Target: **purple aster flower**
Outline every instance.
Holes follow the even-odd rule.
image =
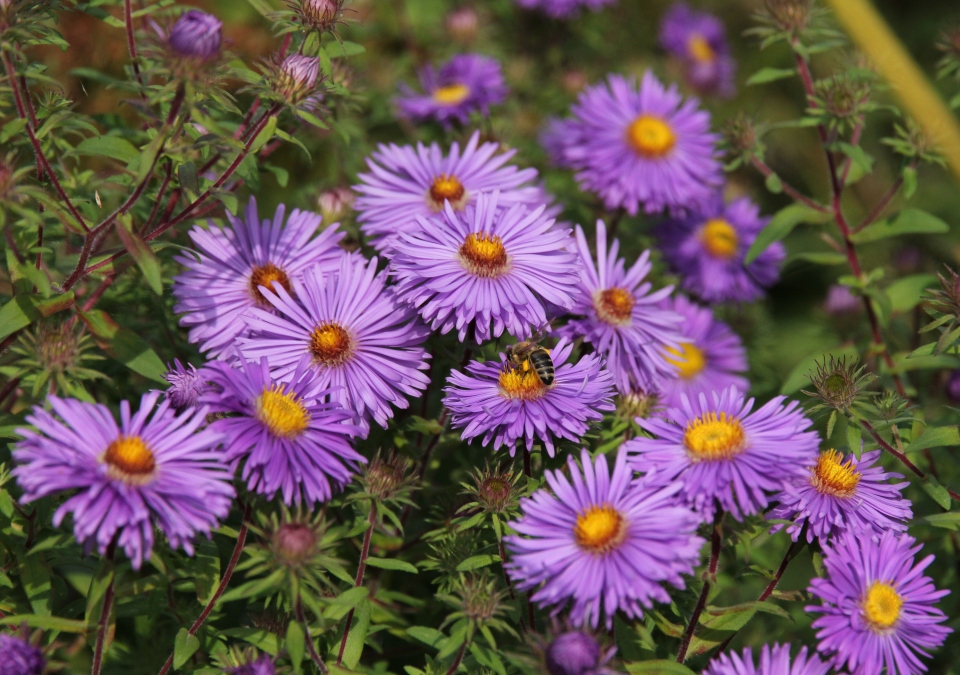
[[[167,38],[167,42],[171,50],[179,56],[204,61],[214,58],[219,54],[222,40],[221,30],[223,24],[216,17],[198,10],[189,10],[179,17],[170,30]]]
[[[759,216],[759,208],[747,198],[739,198],[725,204],[719,193],[715,193],[712,201],[703,208],[684,217],[667,221],[658,227],[656,233],[660,240],[664,258],[681,277],[681,286],[707,303],[730,302],[748,302],[761,298],[765,290],[779,279],[779,268],[785,257],[785,250],[781,242],[775,242],[747,266],[744,257],[759,233],[770,220]]]
[[[207,230],[196,226],[189,234],[199,250],[199,260],[192,255],[180,255],[176,260],[188,269],[175,278],[173,291],[178,301],[173,311],[184,314],[179,323],[190,327],[189,340],[214,357],[226,358],[234,355],[236,339],[248,331],[242,316],[251,308],[271,308],[266,298],[258,288],[276,289],[281,286],[288,294],[298,295],[299,278],[306,269],[318,266],[325,271],[336,270],[343,252],[336,244],[344,236],[333,224],[314,237],[321,223],[321,216],[295,209],[284,224],[285,206],[279,206],[272,220],[259,221],[255,199],[251,197],[243,221],[227,212],[230,227],[220,229],[211,224]]]
[[[382,145],[366,160],[371,173],[359,174],[360,183],[354,187],[359,194],[355,204],[361,229],[379,251],[387,248],[396,234],[417,228],[416,218],[442,212],[447,202],[457,211],[462,211],[480,192],[500,190],[499,208],[505,209],[515,204],[525,204],[534,209],[546,202],[543,191],[532,183],[538,174],[534,169],[522,169],[507,164],[516,151],[499,152],[500,145],[493,143],[479,143],[479,132],[475,132],[461,152],[459,144],[454,142],[445,156],[438,144],[410,146]]]
[[[576,146],[579,141],[578,136],[581,127],[575,119],[549,118],[546,123],[539,137],[540,144],[544,149],[550,162],[560,168],[573,169],[573,165],[567,160],[567,149]]]
[[[618,610],[636,619],[656,601],[670,602],[665,584],[684,589],[683,574],[690,574],[697,563],[702,539],[696,536],[697,516],[677,503],[674,496],[680,485],[660,485],[644,479],[634,479],[624,451],[618,454],[611,478],[605,455],[599,455],[593,463],[587,450],[582,451],[580,468],[572,456],[568,458],[569,479],[559,470],[546,472],[546,480],[553,494],[542,488],[521,501],[522,517],[509,525],[522,536],[504,537],[511,552],[508,573],[521,590],[537,589],[530,599],[542,605],[556,606],[555,613],[570,603],[570,619],[577,626],[588,624],[596,628],[602,617],[609,629]]]
[[[569,631],[556,636],[547,646],[545,654],[545,665],[549,675],[613,675],[614,671],[603,667],[612,657],[615,652],[614,648],[603,654],[599,643],[592,635],[579,631]]]
[[[734,89],[733,79],[735,63],[730,51],[722,21],[710,13],[691,10],[685,2],[678,2],[664,15],[660,27],[659,39],[661,44],[667,52],[679,60],[683,69],[684,78],[690,86],[702,95],[732,96]]]
[[[516,0],[517,4],[524,9],[539,10],[553,18],[560,19],[568,19],[578,14],[581,9],[585,8],[593,11],[597,11],[608,5],[613,4],[616,0]]]
[[[275,667],[273,662],[269,655],[263,654],[257,659],[242,666],[226,669],[224,672],[230,675],[276,675]]]
[[[305,273],[298,302],[281,286],[260,290],[278,313],[253,308],[247,318],[253,334],[248,338],[241,338],[239,345],[247,358],[258,359],[266,356],[279,378],[286,382],[295,373],[304,354],[308,354],[318,375],[319,386],[333,389],[331,398],[362,419],[369,415],[384,428],[393,414],[391,407],[408,408],[409,402],[406,397],[422,395],[430,380],[422,371],[427,369],[429,356],[421,346],[430,331],[417,323],[415,312],[397,300],[392,290],[385,287],[387,272],[377,273],[377,258],[368,262],[359,255],[343,255],[337,274],[326,276],[316,266]]]
[[[632,216],[642,207],[648,214],[668,209],[675,212],[685,212],[707,203],[722,183],[722,168],[716,148],[718,136],[710,132],[710,114],[698,108],[696,99],[684,99],[674,85],[666,89],[649,70],[644,76],[638,90],[633,82],[621,76],[611,75],[606,82],[587,88],[572,109],[573,119],[579,127],[562,151],[564,165],[574,168],[581,188],[598,195],[609,210],[623,208]]]
[[[872,529],[878,536],[888,530],[901,532],[907,529],[906,523],[912,516],[911,504],[900,493],[910,482],[888,483],[889,479],[903,478],[902,474],[885,472],[882,466],[875,465],[881,454],[879,450],[863,454],[859,460],[852,454],[845,458],[838,450],[830,449],[821,453],[816,463],[806,475],[792,478],[778,497],[779,505],[769,513],[768,518],[795,521],[787,530],[795,542],[799,539],[803,526],[807,525],[806,540],[811,543],[816,539],[823,543],[844,531],[849,530],[865,534]],[[770,531],[777,531],[784,526],[778,525]]]
[[[542,442],[551,458],[555,453],[554,443],[557,438],[578,442],[587,430],[590,422],[600,422],[604,412],[612,411],[613,378],[596,355],[586,355],[576,363],[567,363],[572,351],[572,344],[562,338],[550,353],[555,368],[554,381],[546,386],[527,360],[519,366],[512,365],[502,353],[498,361],[472,362],[466,366],[466,373],[454,370],[449,376],[443,404],[451,411],[453,427],[463,427],[462,439],[468,442],[481,435],[484,447],[493,439],[494,451],[506,444],[512,457],[518,441],[525,440],[526,450],[531,450],[536,438]]]
[[[211,426],[224,436],[225,460],[236,465],[244,461],[242,476],[250,490],[271,498],[280,490],[284,503],[289,505],[303,501],[310,505],[328,500],[333,493],[351,480],[358,464],[366,460],[351,447],[350,439],[361,434],[361,429],[351,424],[353,413],[343,408],[339,402],[326,402],[331,390],[321,390],[319,375],[311,368],[309,355],[302,356],[292,376],[281,382],[272,377],[266,357],[258,364],[244,360],[242,354],[238,369],[221,362],[214,362],[207,369],[210,378],[222,391],[205,395],[202,399],[214,413],[229,413],[228,417],[215,420]]]
[[[136,570],[151,555],[155,525],[165,534],[173,548],[182,548],[192,555],[192,541],[197,532],[208,535],[229,512],[234,493],[229,472],[215,449],[221,440],[219,433],[205,426],[207,409],[203,407],[174,417],[167,400],[157,406],[160,391],[144,394],[138,413],[131,415],[129,401],[120,402],[120,426],[105,406],[52,396],[47,398],[56,416],[38,407],[25,419],[38,430],[17,429],[23,440],[17,443],[12,454],[19,465],[14,471],[27,502],[66,491],[77,490],[57,510],[52,521],[58,527],[68,513],[73,515],[75,536],[88,550],[95,547],[102,556],[114,542],[126,552]]]
[[[816,654],[807,655],[807,647],[801,647],[796,657],[791,659],[789,645],[774,644],[774,646],[764,645],[760,654],[759,664],[755,665],[752,650],[748,647],[741,654],[719,654],[710,663],[702,675],[826,675],[830,669],[830,663],[823,663]]]
[[[40,649],[17,637],[6,633],[0,635],[0,675],[42,675],[46,665]]]
[[[472,112],[479,111],[484,115],[489,114],[489,107],[505,100],[508,92],[499,64],[495,59],[478,54],[461,54],[453,57],[437,71],[429,64],[420,70],[419,79],[424,93],[420,94],[402,83],[400,87],[401,95],[395,100],[401,116],[419,121],[435,120],[448,127],[454,119],[462,124],[468,124]]]
[[[581,281],[572,312],[582,317],[573,320],[558,332],[571,339],[581,337],[603,355],[621,393],[626,393],[638,388],[647,389],[656,388],[662,380],[675,377],[676,368],[664,359],[666,349],[680,349],[680,315],[658,305],[672,292],[673,286],[654,291],[651,283],[643,281],[651,270],[650,251],[645,251],[629,270],[625,270],[625,260],[618,257],[619,241],[614,239],[608,250],[606,224],[597,221],[597,260],[596,264],[582,228],[576,227],[577,248],[581,262]]]
[[[168,365],[168,371],[162,377],[171,385],[163,394],[169,400],[171,405],[178,414],[189,408],[195,407],[200,396],[210,388],[205,375],[189,363],[185,368],[178,359],[174,359],[173,366]]]
[[[863,305],[861,300],[851,292],[849,287],[837,284],[830,286],[824,305],[824,310],[831,315],[838,316],[857,313],[863,309]]]
[[[480,343],[501,335],[505,330],[521,339],[531,336],[534,330],[547,323],[545,302],[567,309],[572,306],[575,287],[579,279],[576,256],[567,250],[570,238],[569,229],[554,229],[554,219],[543,216],[544,206],[530,212],[524,205],[515,205],[505,211],[498,208],[499,192],[477,196],[476,204],[457,214],[448,202],[443,215],[430,218],[419,216],[417,229],[399,234],[392,248],[391,271],[398,281],[396,289],[399,298],[413,305],[434,330],[446,333],[455,327],[462,342],[471,328],[475,340]]]
[[[690,399],[698,398],[701,393],[708,394],[734,386],[743,391],[749,390],[749,382],[739,374],[747,370],[748,365],[745,350],[739,337],[724,323],[715,319],[711,310],[699,306],[682,296],[675,296],[660,304],[663,309],[678,313],[683,319],[680,325],[680,338],[690,340],[679,345],[679,349],[668,346],[666,360],[675,368],[676,378],[662,380],[658,387],[663,403],[668,407],[678,407],[682,405],[681,395],[686,395]]]
[[[766,508],[770,494],[780,492],[785,482],[793,476],[809,475],[809,467],[816,463],[819,438],[815,431],[806,431],[812,424],[801,412],[795,400],[783,405],[785,397],[776,397],[754,412],[754,399],[744,400],[744,395],[733,386],[721,392],[713,392],[710,399],[704,393],[691,400],[681,394],[681,407],[671,408],[660,418],[638,419],[638,423],[657,438],[635,438],[623,445],[633,455],[634,469],[645,472],[655,470],[668,479],[676,478],[682,486],[681,495],[706,521],[712,519],[718,505],[738,520]]]
[[[933,603],[948,594],[949,590],[936,590],[931,579],[921,572],[933,562],[932,554],[915,563],[915,555],[923,548],[911,536],[888,530],[878,540],[872,531],[863,533],[850,530],[825,550],[824,565],[826,577],[813,579],[808,591],[822,600],[822,605],[804,607],[807,612],[823,614],[811,624],[818,632],[818,651],[831,658],[836,669],[846,667],[852,675],[874,675],[886,668],[887,675],[911,675],[928,670],[920,658],[941,645],[952,629],[940,624],[948,618]]]

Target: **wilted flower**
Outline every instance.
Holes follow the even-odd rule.
[[[616,397],[616,408],[618,416],[627,420],[644,419],[662,413],[664,408],[660,396],[656,391],[633,390],[626,393],[620,394]]]
[[[941,625],[948,618],[933,604],[951,591],[936,589],[931,579],[921,573],[935,560],[932,554],[917,562],[915,556],[923,548],[911,536],[888,530],[878,540],[872,531],[858,532],[851,530],[826,549],[823,564],[827,576],[812,580],[808,591],[822,600],[822,604],[804,607],[807,612],[823,614],[812,623],[820,641],[817,648],[820,653],[830,657],[836,669],[848,668],[852,675],[872,675],[885,670],[888,675],[913,675],[928,670],[920,657],[941,646],[952,629]]]
[[[478,54],[461,54],[453,57],[437,71],[429,64],[420,71],[419,79],[424,93],[419,95],[403,83],[400,88],[401,95],[395,101],[401,115],[419,121],[433,119],[448,127],[452,121],[458,121],[462,124],[468,124],[472,112],[478,111],[484,115],[488,115],[490,106],[501,103],[506,97],[508,91],[499,64],[495,59]]]
[[[26,641],[8,633],[2,633],[0,637],[0,675],[42,675],[46,666],[41,650],[33,646]]]
[[[189,363],[185,368],[179,359],[175,359],[172,366],[168,364],[168,371],[162,376],[170,385],[164,394],[178,414],[189,408],[195,407],[200,396],[210,389],[205,374],[198,370]]]
[[[759,21],[777,31],[782,33],[791,38],[797,38],[807,29],[815,15],[815,10],[813,6],[813,0],[764,0],[764,8],[757,13],[756,17]],[[767,33],[759,33],[763,36]]]
[[[12,364],[12,368],[3,373],[12,379],[19,378],[21,386],[34,397],[55,393],[76,394],[81,381],[105,378],[103,374],[90,367],[94,361],[104,360],[94,350],[93,339],[86,333],[82,323],[52,318],[38,322],[33,328],[24,331],[10,351],[19,357]]]
[[[203,61],[213,59],[219,54],[222,40],[221,32],[222,24],[216,17],[198,10],[189,10],[181,15],[171,28],[167,37],[167,42],[171,50],[176,54],[181,57]]]

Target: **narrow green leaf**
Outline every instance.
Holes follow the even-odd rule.
[[[151,289],[158,295],[162,295],[162,285],[160,265],[156,256],[147,243],[138,235],[132,231],[130,219],[121,217],[117,219],[115,228],[120,239],[127,251],[136,262]]]
[[[803,223],[822,223],[828,221],[831,216],[799,204],[792,204],[774,214],[770,222],[760,233],[748,251],[745,258],[745,264],[750,264],[764,251],[772,244],[785,238],[794,228]]]
[[[166,134],[161,133],[156,136],[140,153],[139,165],[135,182],[139,184],[147,179],[155,166],[155,162],[166,140]]]
[[[923,490],[939,505],[945,510],[949,510],[951,505],[951,498],[947,489],[943,486],[932,476],[928,474],[926,479],[921,482]]]
[[[912,167],[906,167],[903,171],[902,178],[903,176],[903,189],[905,199],[910,199],[915,194],[917,186],[917,170]]]
[[[157,382],[167,383],[162,376],[166,371],[166,366],[144,340],[132,331],[116,324],[110,316],[101,310],[94,309],[89,312],[78,312],[99,345],[108,355],[124,364],[135,372]]]
[[[173,666],[175,670],[183,666],[193,655],[200,648],[200,641],[195,635],[191,635],[186,628],[181,628],[177,634],[174,644],[174,655]]]
[[[827,425],[826,434],[826,439],[829,440],[832,436],[834,428],[838,415],[837,410],[833,410],[830,415]]]
[[[249,155],[251,156],[256,154],[274,135],[277,127],[278,119],[276,115],[272,115],[263,129],[258,134],[252,143]]]
[[[288,625],[285,642],[285,646],[296,674],[301,673],[301,665],[305,652],[305,632],[298,620],[294,619]]]
[[[419,570],[413,565],[405,561],[395,559],[367,557],[367,565],[381,569],[396,570],[417,574]]]
[[[932,514],[918,519],[919,522],[925,522],[933,526],[954,530],[960,530],[960,512],[947,512],[943,513]]]
[[[0,131],[0,144],[5,143],[15,136],[21,133],[25,129],[27,120],[24,118],[17,118],[4,125],[2,131]]]
[[[457,566],[456,571],[461,572],[478,569],[500,561],[499,556],[491,555],[477,555],[466,559]]]
[[[51,588],[51,580],[50,569],[44,556],[40,554],[26,556],[19,561],[20,582],[34,612],[38,615],[47,616],[51,614],[50,604]]]
[[[370,624],[370,620],[372,609],[371,603],[368,599],[364,599],[357,607],[354,617],[354,621],[344,650],[343,663],[349,668],[355,668],[360,660]]]
[[[210,601],[220,581],[220,559],[217,547],[211,540],[200,538],[196,546],[196,550],[194,570],[196,595],[199,603],[204,606]]]
[[[749,86],[771,82],[794,76],[796,72],[794,69],[765,67],[755,73],[746,81],[746,85]]]
[[[851,240],[859,244],[876,241],[886,238],[909,234],[940,234],[949,232],[949,225],[942,220],[924,211],[910,208],[902,211],[886,219],[881,220],[872,224],[860,232],[851,235]]]
[[[765,185],[768,191],[774,194],[780,194],[783,190],[782,180],[775,174],[769,174],[765,180]]]
[[[329,50],[330,58],[348,57],[363,53],[366,51],[365,47],[356,43],[348,41],[343,41],[338,43],[328,43],[325,48]]]
[[[177,173],[180,184],[189,191],[196,193],[199,191],[199,184],[196,166],[193,161],[186,161],[177,168]]]
[[[440,631],[434,628],[422,626],[412,626],[406,630],[406,633],[412,637],[432,647],[437,647],[438,643],[445,638],[444,634]]]
[[[4,625],[20,627],[23,623],[32,628],[39,628],[45,630],[79,634],[83,634],[87,632],[87,625],[84,621],[67,619],[61,617],[31,614],[24,615],[15,615],[7,616],[0,620],[0,624]]]
[[[125,139],[115,136],[100,136],[83,139],[71,152],[71,154],[90,156],[103,156],[127,163],[139,157],[139,151],[134,145]]]
[[[955,446],[960,445],[960,429],[956,426],[941,427],[927,428],[922,435],[912,441],[905,449],[905,453],[915,453],[932,447]]]
[[[629,674],[653,675],[695,675],[694,671],[672,660],[666,659],[655,660],[624,664]]]
[[[885,289],[890,299],[893,313],[900,314],[913,310],[922,300],[923,290],[936,285],[938,281],[936,275],[926,274],[916,274],[898,279]]]
[[[857,419],[849,417],[846,433],[846,438],[848,446],[851,452],[859,459],[861,455],[862,447],[862,429]]]
[[[103,600],[110,585],[114,582],[115,574],[114,563],[106,558],[102,558],[95,573],[92,577],[91,576],[86,598],[86,607],[84,617],[86,624],[92,627],[98,624],[103,607]]]
[[[18,295],[7,302],[0,310],[0,340],[17,331],[27,327],[33,322],[43,317],[47,317],[74,305],[74,295],[72,291],[67,292],[46,300],[37,295]]]

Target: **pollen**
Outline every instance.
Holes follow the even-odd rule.
[[[821,493],[837,497],[846,498],[853,495],[862,475],[854,466],[852,458],[844,464],[842,454],[833,448],[820,454],[816,465],[813,469],[810,479],[810,484]]]
[[[706,251],[713,257],[723,259],[730,259],[737,253],[739,241],[736,231],[726,220],[717,218],[708,220],[701,229],[699,237]]]
[[[310,335],[309,350],[315,362],[328,367],[335,367],[340,365],[351,357],[353,350],[353,341],[346,329],[336,322],[327,322],[314,328]]]
[[[687,44],[688,52],[692,59],[700,63],[711,63],[715,60],[716,56],[715,52],[707,40],[701,34],[694,34],[688,39]]]
[[[666,356],[665,360],[676,367],[680,378],[686,380],[693,378],[701,372],[707,365],[705,355],[703,351],[695,345],[691,343],[682,343],[679,350],[668,346],[667,351],[672,356]]]
[[[461,182],[454,174],[442,174],[434,178],[427,195],[427,204],[433,211],[438,212],[443,209],[445,201],[449,201],[454,210],[462,210],[469,200],[469,195]]]
[[[433,100],[439,104],[452,106],[463,102],[470,94],[470,88],[462,84],[457,83],[437,88],[432,95]]]
[[[276,292],[276,285],[283,287],[288,293],[292,293],[290,281],[288,276],[284,270],[278,267],[273,262],[267,262],[266,264],[259,266],[253,268],[250,278],[250,292],[255,301],[260,305],[269,307],[269,303],[260,291],[258,287],[262,286],[271,291]]]
[[[745,438],[743,428],[739,419],[726,413],[717,414],[710,412],[689,422],[686,427],[683,442],[693,461],[705,461],[729,459],[741,452],[745,446]]]
[[[459,256],[461,263],[466,270],[477,276],[484,277],[498,277],[506,271],[508,264],[508,256],[500,236],[481,232],[469,234],[459,249]]]
[[[627,132],[628,140],[637,153],[648,158],[658,158],[667,154],[675,145],[676,137],[670,126],[662,119],[658,117],[644,114],[636,118],[629,126]]]
[[[107,465],[107,474],[110,478],[134,485],[145,485],[151,481],[155,475],[156,463],[154,454],[140,436],[120,436],[109,445],[100,460]]]
[[[260,396],[256,399],[255,408],[257,418],[276,436],[287,438],[292,438],[301,434],[309,425],[311,417],[299,397],[292,392],[286,392],[283,384],[276,384],[271,387],[265,388]]]
[[[594,505],[589,507],[577,516],[574,534],[577,544],[583,549],[592,553],[605,554],[615,549],[624,541],[627,531],[627,523],[622,514],[609,504],[598,506]]]
[[[877,633],[885,633],[895,624],[900,615],[903,603],[903,599],[890,584],[882,582],[873,582],[868,589],[863,600],[862,610],[865,621],[872,630]]]
[[[594,295],[594,305],[599,319],[611,325],[626,325],[630,323],[635,300],[633,295],[625,289],[614,287],[603,291]]]
[[[499,389],[502,396],[511,399],[536,400],[543,396],[549,388],[540,381],[534,369],[522,366],[518,368],[505,366],[499,377]]]

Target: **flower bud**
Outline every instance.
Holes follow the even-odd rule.
[[[863,305],[860,299],[851,293],[849,287],[840,285],[834,285],[829,288],[827,297],[824,303],[824,308],[827,313],[831,315],[838,316],[856,313],[862,309]]]
[[[318,206],[324,222],[324,226],[328,226],[334,222],[338,221],[342,216],[351,210],[355,199],[354,193],[346,187],[337,187],[322,192],[317,199]]]
[[[813,0],[765,0],[765,13],[767,20],[781,31],[794,35],[801,33],[809,26],[813,8]]]
[[[221,33],[222,23],[215,16],[196,10],[189,10],[178,19],[170,30],[167,40],[170,49],[176,54],[182,57],[204,61],[215,58],[220,52],[222,37]]]
[[[447,15],[445,23],[448,32],[453,39],[462,43],[470,43],[476,38],[479,21],[476,13],[472,8],[466,7],[462,7],[451,12]]]
[[[169,370],[162,376],[171,385],[164,394],[178,414],[185,410],[196,406],[199,396],[210,390],[210,385],[205,381],[200,373],[193,365],[189,364],[185,367],[179,361],[175,358],[173,366],[168,366]]]
[[[318,538],[317,532],[308,524],[294,521],[285,523],[279,527],[273,536],[273,549],[278,559],[288,566],[293,567],[300,565],[315,554]]]
[[[598,667],[601,657],[601,647],[594,638],[577,630],[559,635],[548,645],[546,652],[546,667],[550,675],[586,675]]]
[[[362,481],[367,492],[377,500],[382,501],[390,499],[412,484],[412,479],[407,475],[412,463],[405,457],[392,452],[385,458],[378,454],[373,458],[364,470]]]
[[[303,100],[309,96],[318,78],[319,66],[319,59],[296,54],[285,57],[281,65],[277,85],[277,91],[292,104]]]
[[[639,390],[625,394],[618,395],[616,399],[618,416],[626,420],[647,419],[656,416],[662,409],[660,395],[656,392],[646,392]]]
[[[841,411],[848,411],[853,404],[859,400],[875,396],[865,388],[875,379],[874,375],[865,372],[865,366],[859,366],[855,359],[848,364],[846,357],[836,358],[831,355],[828,360],[816,364],[816,372],[809,375],[815,391],[802,390],[804,393],[820,401],[811,410],[833,409]]]
[[[344,0],[301,0],[300,4],[296,11],[302,24],[308,28],[324,32],[333,28],[341,17]]]

